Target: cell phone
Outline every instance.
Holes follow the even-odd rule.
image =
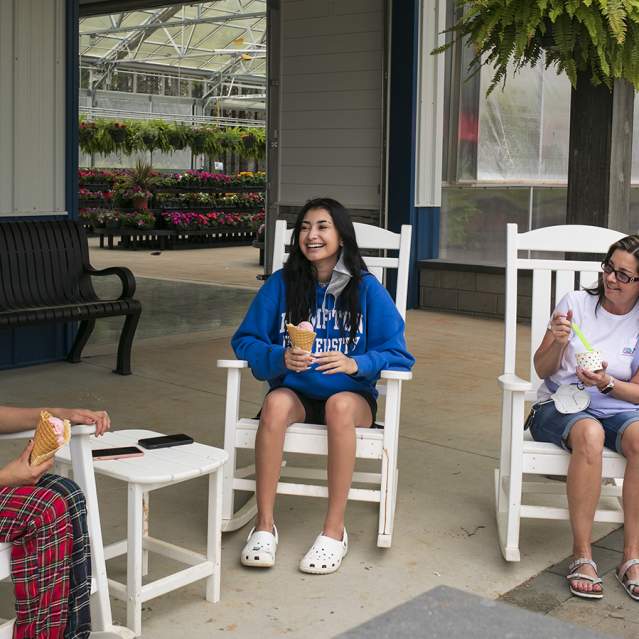
[[[112,460],[135,457],[139,457],[144,455],[144,452],[135,446],[125,446],[123,447],[117,447],[92,450],[92,456],[94,460]]]
[[[191,444],[195,441],[190,436],[183,434],[175,434],[173,435],[161,436],[157,437],[145,438],[138,440],[138,444],[144,448],[149,449],[154,449]]]

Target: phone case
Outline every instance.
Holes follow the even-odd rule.
[[[144,456],[144,454],[141,450],[140,452],[132,453],[113,454],[113,455],[94,457],[93,460],[94,462],[97,461],[114,460]]]
[[[169,435],[166,438],[162,437],[147,438],[138,440],[138,445],[150,450],[191,444],[195,441],[189,436],[184,436],[184,439],[180,440],[171,440]]]

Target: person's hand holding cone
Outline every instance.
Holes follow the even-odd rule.
[[[40,419],[36,427],[32,452],[31,451],[30,465],[36,466],[53,457],[57,451],[69,441],[70,437],[70,422],[53,416],[46,411],[42,411],[40,415]]]

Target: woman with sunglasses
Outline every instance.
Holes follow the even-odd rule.
[[[531,433],[535,440],[554,443],[572,453],[567,476],[567,493],[573,539],[573,557],[567,577],[571,592],[576,596],[595,599],[603,598],[603,589],[591,551],[591,536],[594,518],[601,491],[602,455],[604,446],[624,455],[627,461],[623,487],[624,529],[625,540],[623,561],[616,571],[617,577],[630,597],[639,601],[639,345],[639,235],[632,235],[615,242],[609,249],[603,262],[598,284],[592,288],[568,293],[556,306],[542,342],[534,356],[535,369],[544,382],[539,388],[538,401],[531,414]],[[583,391],[582,400],[586,407],[578,412],[560,412],[551,397],[557,387],[576,383]],[[601,351],[604,360],[600,370],[592,372],[577,366],[576,354],[586,350],[575,331],[576,325],[593,347]]]

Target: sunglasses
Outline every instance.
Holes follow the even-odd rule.
[[[604,261],[601,265],[602,269],[605,274],[613,274],[614,272],[615,279],[619,282],[624,284],[639,281],[639,277],[633,277],[622,271],[617,270],[612,267],[608,262]]]

